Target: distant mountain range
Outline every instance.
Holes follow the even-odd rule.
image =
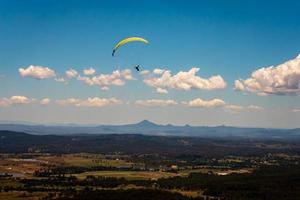
[[[0,124],[0,130],[4,130],[28,133],[38,135],[65,135],[98,134],[142,134],[147,135],[170,136],[181,136],[204,137],[235,137],[258,138],[285,138],[289,139],[296,138],[300,138],[300,128],[294,129],[278,129],[256,128],[245,128],[225,126],[208,127],[206,126],[191,126],[187,125],[183,126],[167,125],[159,125],[146,120],[144,120],[136,124],[118,125],[112,125],[84,126],[72,124],[62,125],[46,125],[28,124],[22,123],[18,124],[10,123],[4,123]]]

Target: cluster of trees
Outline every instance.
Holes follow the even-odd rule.
[[[148,187],[157,186],[157,184],[155,181],[147,180],[128,180],[124,178],[107,177],[99,176],[87,176],[85,179],[81,180],[77,179],[75,176],[71,176],[60,175],[56,176],[52,176],[45,179],[23,179],[19,181],[23,184],[24,188],[44,187],[68,187],[83,186],[107,188],[114,188],[123,185],[132,185]]]
[[[260,156],[269,153],[300,153],[300,143],[299,139],[295,139],[291,145],[287,145],[291,143],[291,142],[269,139],[262,139],[250,140],[243,138],[232,138],[228,139],[224,138],[210,138],[188,137],[176,137],[154,136],[150,136],[130,134],[125,134],[121,135],[117,134],[91,135],[86,136],[78,135],[68,135],[64,136],[56,135],[33,135],[20,132],[0,131],[0,153],[23,153],[32,152],[55,153],[96,153],[109,154],[117,152],[120,152],[124,154],[157,154],[178,155],[182,154],[203,156],[210,157],[223,157],[227,155],[244,156],[251,156],[255,155]],[[264,144],[267,148],[262,145],[262,147],[257,147],[256,143]],[[177,150],[181,148],[181,152]],[[276,147],[278,144],[280,148]]]
[[[189,190],[195,190],[200,189],[205,190],[204,195],[222,197],[225,199],[243,199],[247,200],[254,199],[270,199],[274,200],[285,199],[296,199],[300,197],[300,166],[294,166],[292,167],[265,167],[256,171],[252,174],[235,174],[224,176],[208,175],[199,173],[191,174],[187,177],[176,177],[165,179],[159,179],[157,182],[160,188],[172,189],[177,188]]]

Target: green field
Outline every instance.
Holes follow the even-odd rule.
[[[159,178],[166,178],[176,176],[179,174],[164,172],[158,172],[132,171],[94,171],[92,172],[87,172],[79,174],[72,174],[75,176],[80,179],[83,179],[90,175],[95,176],[113,177],[118,178],[124,178],[130,180],[139,180],[137,179],[144,180],[155,179],[155,180]]]

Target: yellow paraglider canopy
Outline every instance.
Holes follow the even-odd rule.
[[[112,55],[113,57],[115,53],[118,48],[126,44],[126,43],[133,42],[142,42],[146,44],[150,44],[149,43],[146,39],[139,37],[130,37],[125,39],[124,39],[117,44],[113,49]]]

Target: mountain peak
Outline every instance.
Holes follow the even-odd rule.
[[[141,122],[137,123],[137,125],[148,126],[156,126],[156,124],[148,120],[142,120],[144,121],[139,121]]]

